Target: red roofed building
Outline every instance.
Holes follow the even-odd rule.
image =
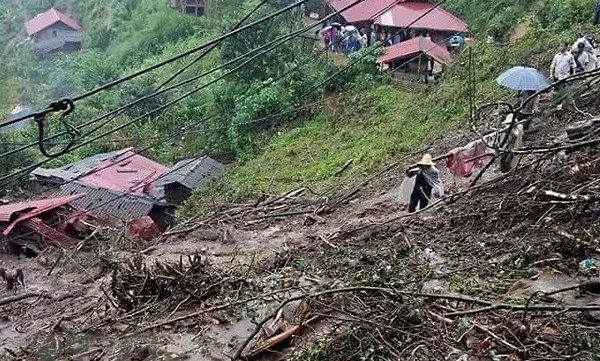
[[[451,60],[451,55],[443,45],[439,45],[433,42],[430,38],[422,37],[418,37],[395,44],[384,49],[384,53],[377,59],[377,63],[389,63],[404,60],[407,58],[420,54],[424,55],[441,64],[446,64]]]
[[[124,192],[131,194],[144,194],[149,195],[152,191],[151,186],[154,181],[162,175],[169,172],[169,168],[142,156],[132,151],[127,151],[112,159],[109,159],[102,163],[87,175],[79,179],[80,182],[96,187],[101,188]]]
[[[24,25],[28,36],[33,39],[35,49],[42,53],[69,52],[77,51],[81,49],[82,37],[82,28],[76,20],[68,16],[53,8],[40,14],[29,20]]]
[[[369,38],[372,31],[376,32],[379,40],[390,40],[394,44],[421,35],[429,35],[435,43],[444,44],[454,35],[464,34],[468,31],[468,27],[464,22],[441,7],[435,5],[432,1],[406,0],[365,0],[342,12],[341,17],[346,22],[362,28]],[[331,9],[338,11],[352,4],[354,0],[325,0]]]
[[[387,9],[394,4],[398,2],[398,0],[365,0],[344,11],[340,14],[344,19],[347,22],[351,24],[359,24],[372,22],[374,17],[375,17],[381,12]],[[356,0],[326,0],[329,6],[336,11],[338,11],[352,4]]]
[[[426,74],[430,71],[435,73],[436,65],[446,65],[451,59],[451,55],[444,45],[440,45],[433,42],[430,38],[422,37],[417,37],[385,48],[384,53],[377,59],[377,63],[382,64],[386,64],[390,69],[419,74]]]
[[[424,2],[405,1],[398,4],[382,14],[374,20],[375,24],[388,27],[418,29],[454,33],[464,33],[468,31],[468,26],[458,18],[442,8],[430,3]]]
[[[68,219],[69,212],[63,213],[57,211],[73,202],[82,198],[86,195],[84,193],[62,197],[20,202],[0,206],[0,245],[2,245],[2,239],[8,241],[14,252],[15,246],[18,251],[19,246],[28,248],[32,250],[37,248],[30,241],[38,239],[61,246],[65,246],[69,239],[66,234],[56,229],[61,227],[65,230],[68,225],[62,223],[62,221]]]

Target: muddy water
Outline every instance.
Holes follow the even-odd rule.
[[[39,338],[34,342],[39,353],[38,357],[40,361],[53,361],[62,355],[75,355],[95,349],[101,349],[105,351],[104,360],[116,361],[127,360],[138,350],[146,345],[151,355],[145,360],[174,360],[183,359],[197,361],[214,360],[201,355],[199,351],[200,346],[193,342],[194,335],[186,334],[175,334],[169,335],[159,334],[137,338],[129,338],[117,339],[97,334],[88,334],[86,335],[76,335],[64,337],[60,336],[45,337]]]

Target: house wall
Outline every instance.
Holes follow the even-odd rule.
[[[170,204],[179,205],[188,198],[191,194],[191,190],[184,186],[179,183],[173,183],[165,185],[165,201]]]
[[[81,45],[82,33],[72,29],[63,23],[59,22],[45,29],[34,35],[34,47],[38,50],[47,53],[58,51],[71,52],[81,50]]]
[[[169,4],[171,8],[175,9],[179,9],[183,12],[188,14],[192,14],[198,16],[204,15],[206,6],[205,0],[170,0]]]
[[[34,35],[34,40],[35,42],[39,42],[45,40],[49,40],[55,38],[56,38],[56,34],[57,32],[62,30],[67,31],[73,31],[73,29],[61,22],[59,22],[41,31]]]
[[[154,206],[150,212],[149,216],[156,224],[161,232],[163,232],[168,228],[175,224],[175,217],[174,215],[175,211],[175,207],[167,206]]]
[[[389,64],[389,68],[394,71],[399,72],[403,72],[422,75],[427,73],[427,71],[431,69],[431,64],[430,64],[428,56],[422,55],[417,58],[406,64],[405,63],[407,59],[403,59],[395,61]]]

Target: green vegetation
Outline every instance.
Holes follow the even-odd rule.
[[[229,0],[212,0],[209,16],[195,17],[170,9],[164,0],[114,0],[107,3],[62,0],[37,3],[31,1],[15,4],[1,4],[0,10],[15,15],[0,25],[4,50],[0,58],[0,115],[4,117],[15,105],[28,104],[44,109],[50,101],[79,94],[191,49],[228,31],[258,4],[258,0],[240,2]],[[166,109],[143,119],[51,163],[56,165],[99,152],[129,146],[141,148],[157,143],[147,154],[167,164],[182,158],[197,156],[202,153],[243,155],[252,151],[257,144],[251,144],[255,134],[297,120],[301,114],[288,114],[284,117],[274,117],[266,125],[253,121],[287,108],[294,97],[308,89],[334,67],[321,57],[302,65],[315,50],[313,42],[302,39],[296,39],[257,59],[238,71]],[[25,39],[21,18],[28,18],[52,6],[71,14],[81,22],[85,30],[84,50],[74,54],[42,57],[34,55],[31,43]],[[172,85],[216,67],[295,29],[302,27],[297,14],[289,12],[223,41],[220,46],[173,81]],[[194,58],[195,54],[78,103],[75,111],[68,121],[76,127],[142,96],[150,94],[174,73]],[[82,135],[80,142],[129,122],[151,110],[166,104],[199,86],[212,82],[240,64],[238,61],[199,80],[157,96],[131,108],[102,127],[94,131],[96,125],[80,128]],[[3,151],[36,141],[36,133],[32,128],[0,137]],[[16,157],[4,160],[0,175],[43,158],[34,147]],[[256,12],[250,21],[263,17],[286,5],[284,1],[271,1]],[[303,65],[290,76],[275,82],[269,81],[298,66]],[[55,120],[49,122],[49,134],[60,132],[62,128]],[[305,100],[312,101],[331,88],[324,88]],[[58,147],[66,140],[57,138]]]
[[[469,25],[473,35],[482,39],[490,34],[500,41],[521,21],[530,20],[544,28],[556,31],[577,30],[583,25],[592,23],[593,16],[596,0],[502,0],[491,2],[468,0],[448,0],[445,5],[448,9],[465,20]]]

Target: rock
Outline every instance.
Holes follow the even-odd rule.
[[[159,348],[158,352],[162,354],[167,354],[169,355],[180,356],[186,353],[185,352],[181,347],[172,344],[168,344]]]
[[[46,256],[41,255],[36,258],[36,260],[40,266],[47,267],[50,265],[50,261],[49,260]]]
[[[112,324],[112,328],[116,331],[121,332],[125,332],[129,327],[129,325],[119,322],[118,322],[113,325]]]
[[[130,358],[130,361],[143,361],[147,359],[149,357],[150,353],[148,346],[144,346],[134,351]]]

